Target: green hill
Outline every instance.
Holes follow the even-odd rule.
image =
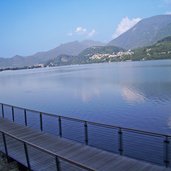
[[[141,48],[138,48],[134,50],[133,51],[134,54],[130,56],[125,57],[125,59],[136,60],[149,60],[166,59],[171,59],[171,36],[164,38],[160,40],[156,43],[154,45]]]
[[[171,36],[167,36],[169,37],[166,37],[158,41],[157,43],[167,42],[171,42]]]
[[[121,51],[125,51],[124,49],[119,47],[113,46],[93,46],[95,47],[91,47],[86,49],[81,52],[78,56],[83,56],[88,57],[86,56],[90,57],[95,54],[111,54]]]
[[[102,62],[106,62],[111,61],[110,56],[119,53],[117,52],[122,52],[126,51],[122,48],[117,47],[113,46],[93,46],[95,47],[91,47],[84,50],[77,56],[65,55],[60,55],[53,59],[48,61],[46,64],[46,66],[57,66],[62,65],[79,64],[93,63]],[[118,58],[115,58],[115,62],[117,59]],[[96,57],[93,56],[95,55]],[[112,59],[113,61],[113,58]]]

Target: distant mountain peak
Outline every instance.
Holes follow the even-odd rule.
[[[18,59],[23,58],[23,56],[17,55],[16,55],[12,58],[14,59]]]
[[[140,21],[133,27],[115,39],[109,42],[108,45],[112,45],[120,47],[127,49],[132,49],[145,46],[151,45],[155,43],[159,40],[163,38],[171,35],[171,15],[158,15],[156,16],[155,16],[143,19]]]

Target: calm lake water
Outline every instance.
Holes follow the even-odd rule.
[[[102,123],[106,123],[145,130],[164,133],[171,134],[171,60],[162,60],[158,61],[128,62],[82,65],[66,66],[51,68],[0,72],[0,102],[18,106],[66,116],[88,120]]]

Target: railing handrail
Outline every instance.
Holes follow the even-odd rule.
[[[23,108],[25,107],[20,107],[13,105],[6,104],[4,103],[0,103],[0,105],[3,105],[16,108],[23,110],[29,111],[31,112],[40,113],[38,114],[43,113],[41,114],[53,117],[60,118],[58,117],[68,120],[70,120],[78,122],[83,122],[81,123],[87,122],[89,124],[98,126],[103,127],[115,129],[120,129],[131,132],[136,133],[152,136],[159,137],[167,137],[171,138],[171,135],[160,133],[153,132],[151,131],[147,131],[131,128],[114,125],[101,123],[99,123],[95,122],[86,120],[79,119],[77,118],[73,118],[65,116],[60,115],[52,114],[45,112],[38,111],[33,109]]]
[[[63,160],[67,162],[77,166],[83,169],[90,170],[88,171],[93,171],[95,170],[91,168],[86,166],[85,165],[78,162],[76,162],[70,159],[68,159],[64,157],[49,150],[43,148],[32,143],[25,140],[22,140],[22,139],[15,136],[7,132],[3,131],[0,130],[0,132],[5,134],[6,135],[15,139],[18,141],[23,142],[21,143],[26,143],[26,144],[31,146],[39,150],[49,154],[49,155],[53,155],[54,157],[58,157],[58,158]]]

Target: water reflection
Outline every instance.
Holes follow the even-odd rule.
[[[129,102],[138,102],[151,101],[149,100],[156,102],[156,103],[160,103],[169,102],[171,99],[171,83],[158,83],[160,84],[152,83],[146,83],[148,84],[143,83],[145,84],[128,85],[125,88],[123,85],[123,92],[122,94],[124,99],[128,101]]]
[[[143,94],[141,93],[143,92],[139,92],[135,90],[137,89],[132,90],[134,89],[127,87],[123,87],[122,91],[124,92],[122,94],[124,99],[129,102],[139,102],[140,103],[145,101],[145,98]]]

